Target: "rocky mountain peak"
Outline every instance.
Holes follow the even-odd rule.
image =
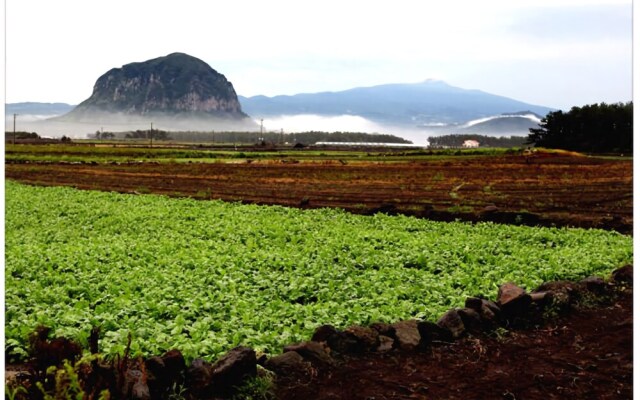
[[[102,113],[116,113],[135,116],[145,116],[157,114],[176,116],[205,116],[243,118],[248,117],[243,112],[232,84],[222,75],[198,58],[182,53],[172,53],[166,56],[145,61],[127,64],[119,68],[113,68],[100,77],[95,83],[91,97],[80,104],[67,116],[72,118],[85,116],[93,112]]]

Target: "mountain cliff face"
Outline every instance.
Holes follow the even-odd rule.
[[[231,82],[200,59],[181,53],[173,53],[166,56],[142,62],[131,63],[119,68],[113,68],[98,79],[94,86],[92,95],[64,117],[63,119],[90,120],[111,114],[134,117],[168,117],[173,119],[192,118],[205,118],[246,119],[247,115],[243,113],[236,93]]]

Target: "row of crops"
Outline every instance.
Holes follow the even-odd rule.
[[[133,352],[149,355],[179,347],[187,357],[212,359],[241,343],[269,353],[279,353],[283,345],[308,338],[315,327],[328,323],[338,327],[411,318],[434,320],[447,309],[462,305],[466,296],[481,294],[494,298],[499,284],[509,280],[530,289],[545,281],[608,274],[613,269],[632,260],[632,238],[615,233],[597,230],[535,228],[487,224],[441,223],[400,216],[357,216],[335,209],[305,210],[178,199],[152,195],[129,195],[58,188],[31,187],[7,181],[5,187],[6,205],[5,246],[6,352],[14,360],[26,356],[28,335],[38,324],[53,327],[56,335],[74,338],[86,344],[91,326],[101,326],[101,351],[112,354],[123,351],[131,332]]]
[[[413,161],[417,160],[432,161],[443,157],[458,156],[484,156],[519,153],[518,148],[445,149],[415,150],[380,152],[360,151],[339,151],[324,149],[307,149],[303,151],[294,149],[282,150],[265,150],[257,151],[251,146],[238,147],[231,145],[226,148],[218,148],[214,150],[202,148],[184,148],[146,147],[146,143],[140,147],[120,147],[116,144],[96,146],[87,143],[79,144],[14,145],[6,143],[5,161],[12,162],[130,162],[136,161],[181,162],[195,161],[202,162],[233,162],[240,159],[275,160],[334,160],[338,159],[350,161]]]

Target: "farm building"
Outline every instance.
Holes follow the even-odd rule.
[[[478,148],[480,144],[478,141],[474,140],[465,140],[462,145],[463,148]]]

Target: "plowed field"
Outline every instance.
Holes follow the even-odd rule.
[[[485,156],[474,158],[451,157],[445,160],[400,162],[314,161],[308,162],[266,160],[220,163],[18,163],[5,165],[6,177],[22,182],[41,185],[65,185],[79,188],[122,192],[151,193],[262,204],[273,204],[300,207],[340,207],[356,213],[386,212],[407,214],[439,220],[492,220],[498,222],[604,228],[630,233],[632,224],[632,161],[621,161],[569,155],[541,153],[529,158],[521,156]]]

